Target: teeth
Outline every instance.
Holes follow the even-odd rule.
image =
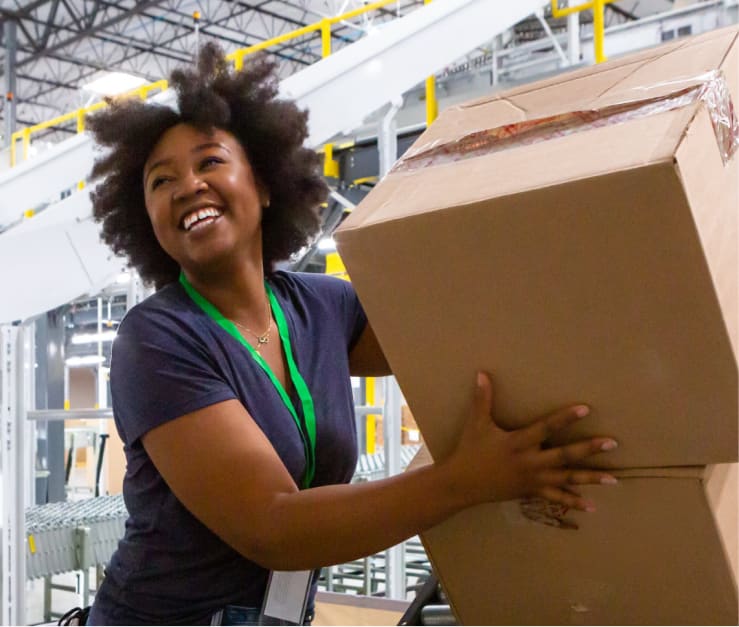
[[[210,207],[194,211],[185,217],[183,224],[185,230],[189,230],[194,224],[200,221],[211,217],[215,218],[220,216],[221,212],[214,208]]]

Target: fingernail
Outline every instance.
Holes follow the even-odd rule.
[[[618,444],[616,441],[612,440],[606,440],[601,446],[601,450],[604,451],[609,451],[614,449],[617,448]]]
[[[595,506],[592,504],[587,504],[585,507],[585,511],[589,513],[594,513],[596,510]]]
[[[574,409],[576,416],[581,417],[583,417],[587,416],[590,412],[590,408],[588,406],[584,405],[579,405],[581,406],[576,406]]]
[[[481,371],[480,370],[477,374],[477,385],[481,387],[485,385],[486,381],[485,374]]]
[[[604,476],[600,478],[600,483],[604,485],[617,485],[618,481],[616,477],[610,476]]]

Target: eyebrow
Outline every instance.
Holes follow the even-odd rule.
[[[190,152],[194,154],[210,148],[219,148],[224,150],[229,153],[231,152],[227,146],[221,142],[211,141],[196,145]],[[164,158],[153,163],[148,169],[144,176],[144,184],[146,182],[153,171],[157,168],[172,162],[173,158]]]

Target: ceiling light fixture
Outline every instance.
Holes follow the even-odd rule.
[[[114,96],[134,89],[148,83],[146,79],[122,72],[106,72],[93,81],[80,87],[85,91],[102,97],[109,96]]]

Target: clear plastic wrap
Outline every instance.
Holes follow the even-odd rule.
[[[411,148],[393,167],[392,172],[407,172],[430,166],[463,160],[562,137],[587,130],[613,125],[686,107],[701,100],[710,114],[719,149],[725,165],[730,161],[739,147],[739,125],[727,83],[722,72],[718,70],[699,76],[634,90],[647,92],[654,87],[675,86],[674,91],[653,97],[630,98],[601,108],[573,111],[505,125],[473,132],[450,142],[436,142]]]

